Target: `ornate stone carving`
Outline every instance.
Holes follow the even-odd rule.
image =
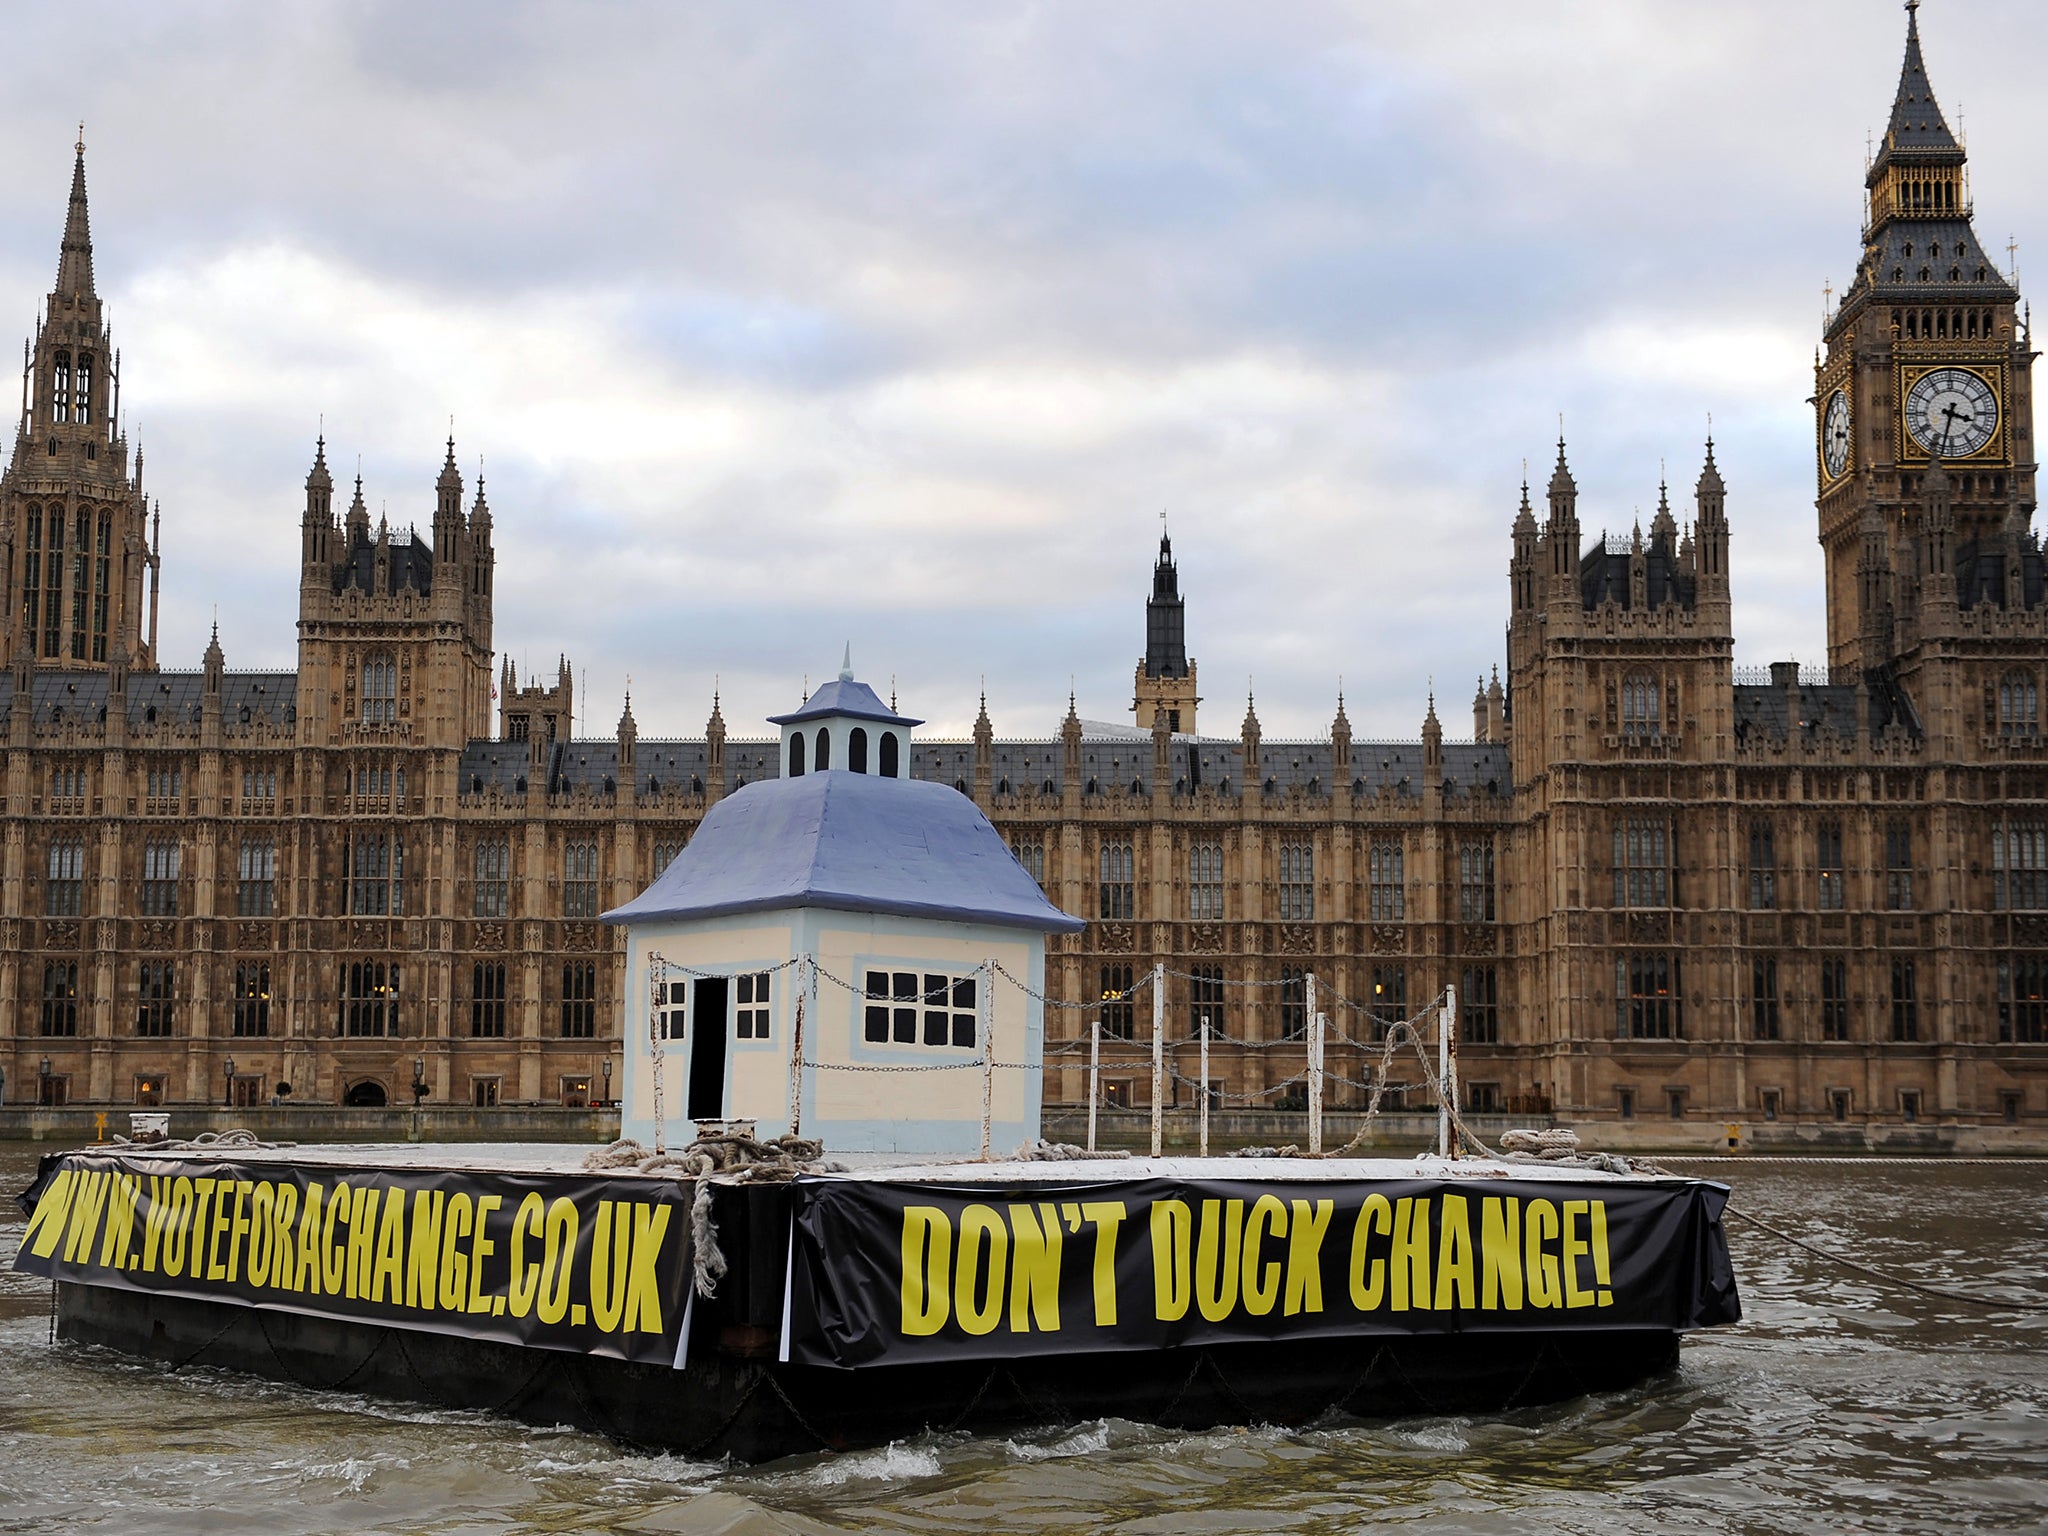
[[[385,925],[370,921],[355,921],[350,928],[350,943],[357,948],[381,948],[385,942]]]
[[[1130,952],[1134,946],[1134,932],[1131,925],[1124,923],[1111,923],[1100,926],[1100,948],[1108,952]]]
[[[1381,924],[1373,927],[1371,937],[1372,952],[1380,954],[1398,954],[1405,950],[1405,929],[1399,925]]]
[[[1316,931],[1312,924],[1300,923],[1288,923],[1280,926],[1278,933],[1279,949],[1284,954],[1307,955],[1316,953]]]
[[[271,924],[259,921],[243,921],[238,925],[236,939],[237,947],[247,949],[267,948],[271,942]]]
[[[482,951],[491,952],[503,951],[506,946],[506,925],[501,922],[483,922],[476,925],[474,932],[476,946]]]
[[[1222,923],[1207,922],[1190,924],[1187,931],[1188,948],[1195,953],[1220,953],[1226,948],[1226,929]]]
[[[1489,955],[1498,952],[1498,931],[1490,925],[1465,925],[1460,934],[1460,952],[1467,955]]]
[[[80,937],[80,926],[77,922],[63,921],[45,924],[45,942],[51,948],[56,949],[77,948]]]
[[[1634,944],[1665,944],[1671,941],[1671,926],[1668,914],[1660,912],[1630,912],[1627,917],[1626,928],[1627,942]]]
[[[573,923],[566,925],[564,936],[564,948],[574,951],[589,951],[597,948],[597,929],[595,924],[585,923]]]

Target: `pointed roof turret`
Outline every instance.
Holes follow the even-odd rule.
[[[1715,460],[1713,439],[1709,433],[1705,446],[1705,462],[1695,488],[1700,495],[1725,495],[1725,488]]]
[[[359,471],[355,479],[353,499],[347,513],[346,521],[352,535],[367,535],[369,523],[361,475]]]
[[[306,485],[309,490],[332,490],[332,478],[324,457],[324,431],[316,440],[316,458],[307,478]]]
[[[65,225],[60,251],[60,262],[55,292],[64,297],[94,297],[95,291],[84,163],[83,126],[81,122]]]
[[[469,515],[472,532],[487,535],[492,525],[492,517],[485,494],[484,478],[480,467],[473,504]]]
[[[1534,532],[1535,522],[1531,505],[1525,462],[1525,470],[1521,485],[1520,503],[1514,523],[1516,533]]]
[[[224,653],[220,644],[217,618],[213,623],[210,641],[203,655],[203,669],[208,678],[217,682],[224,667]]]
[[[1558,452],[1556,464],[1548,488],[1550,495],[1554,498],[1562,494],[1576,494],[1576,485],[1567,464],[1565,439],[1561,435],[1558,441]]]
[[[1951,151],[1961,154],[1961,147],[1950,130],[1932,91],[1925,68],[1917,26],[1918,0],[1909,0],[1905,7],[1910,18],[1900,79],[1885,139],[1885,151]]]

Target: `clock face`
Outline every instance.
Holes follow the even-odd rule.
[[[1958,368],[1939,368],[1920,376],[1907,391],[1904,414],[1906,425],[1916,443],[1931,455],[1943,458],[1966,458],[1982,450],[1992,439],[1998,423],[1998,403],[1993,387],[1978,373]]]
[[[1851,444],[1851,433],[1849,405],[1844,391],[1838,388],[1827,401],[1822,426],[1822,451],[1826,472],[1831,479],[1840,477],[1848,467]]]

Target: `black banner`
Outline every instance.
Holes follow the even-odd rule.
[[[1263,1182],[1143,1180],[1078,1184],[937,1185],[809,1179],[797,1183],[786,1358],[799,1363],[838,1366],[1165,1348],[1175,1345],[1339,1336],[1570,1329],[1686,1329],[1739,1320],[1739,1303],[1720,1219],[1727,1190],[1705,1183],[1637,1184],[1496,1179]]]
[[[260,1307],[666,1365],[674,1362],[688,1281],[689,1189],[672,1183],[598,1176],[361,1167],[86,1153],[46,1158],[23,1202],[31,1208],[15,1267],[56,1280]]]

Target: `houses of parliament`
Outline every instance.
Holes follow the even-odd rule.
[[[1208,732],[1171,545],[1160,541],[1127,727],[1084,724],[1076,704],[1043,738],[998,737],[984,708],[969,740],[915,740],[909,771],[970,794],[1082,934],[1051,940],[1047,981],[1049,1048],[1102,1021],[1104,1099],[1148,1108],[1152,1002],[1125,995],[1164,964],[1169,1035],[1184,1043],[1207,1021],[1225,1094],[1284,1109],[1302,1068],[1305,978],[1359,1006],[1338,1021],[1360,1044],[1332,1047],[1336,1105],[1359,1105],[1374,1032],[1456,986],[1466,1107],[1703,1139],[1738,1121],[1756,1134],[2014,1146],[2048,1143],[2048,574],[2036,530],[2030,339],[2018,292],[1975,237],[1965,155],[1930,88],[1913,11],[1891,121],[1869,165],[1857,267],[1819,339],[1813,394],[1817,530],[1825,561],[1827,667],[1736,671],[1730,606],[1742,513],[1707,442],[1692,494],[1626,539],[1585,537],[1564,444],[1540,497],[1504,502],[1507,620],[1503,665],[1473,699],[1469,741],[1428,708],[1415,741],[1355,741],[1342,707],[1317,740],[1267,740],[1255,714]],[[448,455],[433,483],[429,532],[394,531],[314,452],[303,495],[297,669],[234,670],[215,636],[196,669],[166,668],[155,638],[160,521],[121,424],[118,363],[95,284],[81,143],[52,289],[29,341],[19,427],[0,490],[5,846],[0,902],[0,1063],[9,1104],[413,1103],[580,1104],[602,1096],[625,1038],[646,1028],[644,1000],[622,996],[623,944],[598,918],[645,887],[719,798],[780,769],[773,740],[729,733],[715,698],[701,735],[643,739],[628,702],[612,736],[576,739],[572,669],[536,682],[495,664],[493,510]],[[1049,1056],[1048,1107],[1085,1100],[1084,1054]]]

